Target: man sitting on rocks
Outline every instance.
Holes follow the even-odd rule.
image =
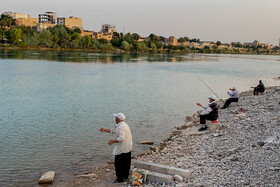
[[[206,120],[210,120],[213,121],[217,120],[218,116],[218,106],[216,102],[215,101],[215,96],[213,95],[211,96],[209,96],[209,105],[207,106],[202,105],[199,103],[195,103],[199,106],[205,109],[205,110],[201,112],[199,116],[200,116],[200,120],[201,128],[197,131],[203,131],[207,129]]]
[[[231,88],[228,89],[232,91],[233,92],[230,92],[228,90],[227,94],[231,97],[228,99],[227,99],[223,107],[221,108],[223,109],[228,108],[231,103],[234,102],[238,102],[239,100],[239,94],[238,89],[237,91],[235,87]]]
[[[250,87],[253,88],[254,88],[254,95],[258,95],[259,92],[261,95],[264,94],[265,90],[265,87],[261,80],[259,80],[259,84],[255,87]]]

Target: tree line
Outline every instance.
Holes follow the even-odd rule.
[[[114,32],[111,42],[105,39],[97,39],[87,35],[82,36],[80,28],[70,29],[63,25],[57,25],[51,28],[48,28],[40,33],[30,27],[22,26],[15,26],[15,20],[6,15],[2,14],[0,17],[0,45],[5,46],[28,48],[37,48],[37,47],[61,49],[84,49],[106,51],[116,51],[120,49],[127,52],[141,52],[164,53],[187,53],[191,52],[208,53],[240,53],[240,50],[235,49],[231,50],[226,49],[220,50],[217,46],[221,45],[220,41],[216,41],[216,46],[212,47],[205,46],[204,48],[197,49],[193,47],[174,45],[165,45],[165,37],[152,34],[148,35],[148,40],[139,41],[140,35],[136,33],[131,34],[129,33],[126,34]],[[195,42],[199,43],[200,39],[190,39],[187,37],[182,37],[177,40],[181,43],[188,42]],[[259,49],[249,49],[245,52],[254,53],[259,51]],[[243,47],[240,42],[233,47]]]

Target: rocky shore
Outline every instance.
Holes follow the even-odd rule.
[[[152,146],[150,151],[135,158],[132,160],[140,160],[177,167],[185,169],[191,169],[193,173],[193,178],[180,182],[175,181],[170,184],[165,184],[164,186],[273,186],[273,187],[280,186],[280,87],[274,87],[269,89],[265,95],[253,96],[251,91],[242,93],[239,103],[229,107],[228,109],[219,109],[219,120],[222,126],[218,134],[209,130],[202,132],[198,132],[199,124],[199,118],[195,115],[186,117],[186,124],[178,128],[166,140],[157,147]],[[114,177],[112,162],[108,162],[97,170],[85,175],[77,175],[74,180],[64,186],[125,186],[125,184],[112,184]],[[238,108],[244,108],[246,114],[238,115]],[[148,183],[143,186],[163,186],[163,184]]]

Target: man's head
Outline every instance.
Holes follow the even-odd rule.
[[[215,101],[215,97],[216,96],[212,95],[208,97],[209,99],[210,104],[211,102]]]
[[[231,90],[233,90],[233,91],[237,89],[234,87],[233,86]]]
[[[260,85],[262,82],[260,79],[259,81]]]
[[[125,115],[122,113],[117,113],[112,115],[115,117],[115,123],[117,124],[125,120]]]

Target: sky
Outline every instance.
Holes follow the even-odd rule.
[[[268,42],[275,45],[279,45],[280,29],[280,0],[79,0],[44,0],[0,0],[0,13],[8,11],[17,12],[27,14],[37,18],[39,14],[49,11],[53,11],[57,13],[57,17],[64,17],[75,16],[83,19],[83,27],[88,30],[100,31],[102,24],[116,24],[118,32],[126,32],[137,33],[143,36],[147,36],[152,33],[166,37],[171,36],[179,37],[184,36],[191,38],[198,38],[202,41],[220,41],[223,43],[238,41],[242,43],[257,40],[261,42]]]

